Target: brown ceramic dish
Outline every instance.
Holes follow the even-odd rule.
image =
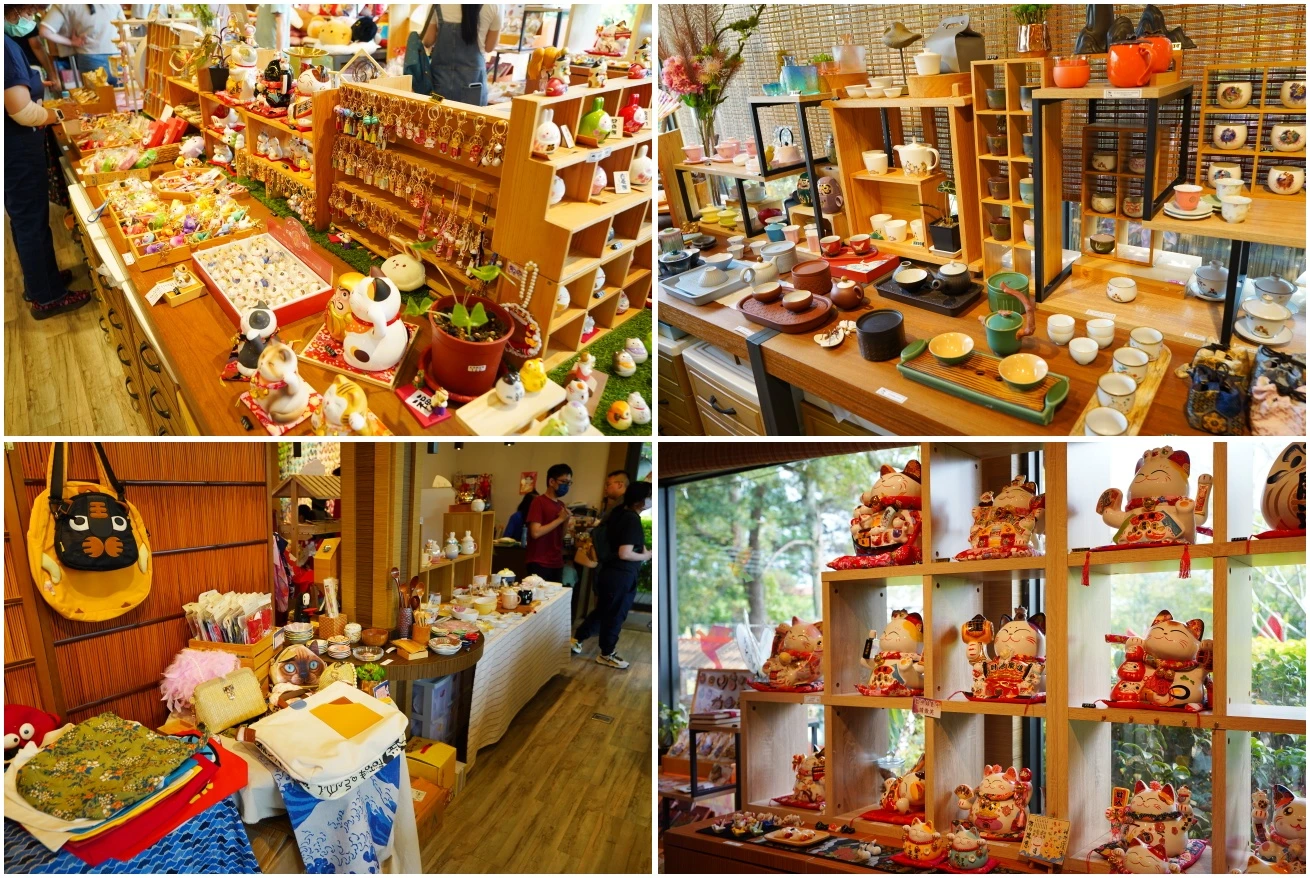
[[[361,634],[361,641],[364,645],[377,647],[383,646],[388,642],[389,636],[389,630],[378,628],[369,628],[363,630]]]

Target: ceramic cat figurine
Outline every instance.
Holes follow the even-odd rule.
[[[1117,872],[1129,874],[1177,874],[1181,871],[1179,866],[1168,860],[1162,844],[1157,843],[1153,844],[1142,838],[1136,838],[1123,849],[1113,849],[1106,853]]]
[[[1145,782],[1138,780],[1127,806],[1123,808],[1112,806],[1106,812],[1107,818],[1123,840],[1126,855],[1135,839],[1140,839],[1151,845],[1160,845],[1166,858],[1178,857],[1186,851],[1188,843],[1188,829],[1197,823],[1190,804],[1190,791],[1185,787],[1175,788],[1170,784],[1161,784],[1157,781]]]
[[[966,645],[966,655],[972,666],[972,699],[1044,699],[1044,633],[1046,618],[1041,612],[1028,618],[1026,607],[1016,607],[1014,616],[1002,615],[999,629],[993,633],[991,622],[980,614],[961,626],[961,636]],[[994,651],[994,657],[988,654],[989,644]]]
[[[1099,498],[1096,509],[1105,523],[1117,529],[1112,541],[1117,545],[1140,546],[1163,545],[1178,543],[1196,543],[1196,528],[1204,523],[1208,516],[1207,508],[1212,478],[1207,473],[1198,477],[1197,498],[1189,498],[1190,460],[1188,453],[1165,447],[1148,450],[1136,465],[1134,477],[1129,487],[1127,508],[1122,508],[1123,494],[1116,488],[1107,489]]]
[[[880,802],[882,810],[904,815],[923,812],[926,798],[925,777],[925,758],[922,754],[910,772],[902,776],[887,778],[884,782],[884,789]]]
[[[967,824],[955,820],[952,832],[948,833],[945,838],[949,845],[948,861],[951,867],[958,870],[971,871],[981,869],[986,866],[990,858],[988,845],[981,838],[977,830]]]
[[[796,774],[792,795],[793,801],[813,803],[821,806],[825,801],[826,755],[823,747],[809,754],[797,754],[792,756],[792,767]]]
[[[1306,442],[1296,442],[1288,445],[1273,463],[1267,477],[1262,498],[1262,513],[1270,529],[1288,536],[1305,534],[1306,526]]]
[[[588,386],[580,380],[572,380],[565,386],[566,398],[566,403],[559,413],[563,423],[568,429],[568,435],[579,436],[585,434],[590,426],[590,415],[586,407],[590,394]]]
[[[277,329],[277,322],[275,312],[263,304],[241,314],[240,333],[237,354],[236,367],[239,374],[250,380],[258,371],[260,357]]]
[[[356,284],[352,290],[350,300],[351,320],[343,341],[343,358],[352,366],[363,371],[374,372],[390,369],[400,362],[408,345],[408,330],[399,316],[402,303],[399,290],[391,279],[368,277]]]
[[[265,411],[273,422],[280,424],[292,423],[301,418],[309,404],[312,388],[298,373],[298,360],[293,348],[280,342],[272,342],[267,345],[259,356],[258,369],[251,379],[250,396],[253,403]]]
[[[902,828],[902,856],[905,860],[923,864],[932,863],[940,859],[946,851],[947,843],[940,833],[936,831],[931,821],[915,817],[910,824]]]
[[[1304,797],[1295,795],[1290,789],[1280,784],[1274,786],[1272,794],[1272,812],[1269,808],[1269,797],[1262,792],[1255,795],[1264,796],[1263,803],[1264,820],[1256,816],[1263,810],[1253,806],[1253,821],[1257,842],[1256,853],[1261,860],[1272,863],[1276,871],[1304,873],[1306,869],[1306,801]],[[1271,813],[1272,821],[1267,823],[1267,817]]]
[[[919,695],[923,694],[924,680],[923,648],[924,632],[922,615],[902,609],[893,611],[889,622],[878,637],[871,632],[865,648],[865,657],[861,662],[872,671],[867,686],[859,688],[863,694],[874,696],[896,696]]]
[[[957,554],[956,560],[1016,557],[1027,557],[1036,554],[1035,539],[1044,517],[1044,496],[1036,495],[1036,484],[1020,475],[998,493],[985,492],[973,510],[973,523],[969,533],[970,548]]]
[[[861,497],[850,523],[850,531],[855,547],[855,555],[836,559],[827,565],[835,569],[852,569],[901,565],[918,563],[923,558],[920,542],[921,520],[921,468],[918,460],[910,460],[902,472],[889,465],[882,465],[879,478]]]
[[[311,425],[316,435],[325,436],[347,436],[351,435],[368,436],[390,435],[386,429],[369,409],[366,395],[360,385],[342,375],[338,375],[324,392],[322,406],[311,415]]]
[[[765,661],[762,669],[768,680],[767,688],[790,690],[796,689],[821,690],[823,681],[821,670],[822,641],[821,622],[807,623],[794,616],[791,623],[782,623],[776,627],[771,656]]]
[[[1027,825],[1027,803],[1031,796],[1031,772],[1028,768],[1017,769],[1013,767],[1003,770],[1000,765],[989,765],[985,767],[983,781],[975,788],[962,784],[954,790],[960,811],[966,812],[981,838],[992,840],[1012,840],[1021,838]]]
[[[1122,635],[1105,635],[1106,642],[1125,645],[1125,658],[1119,669],[1119,679],[1112,690],[1111,705],[1143,706],[1155,709],[1178,709],[1195,712],[1205,709],[1210,704],[1212,683],[1210,673],[1212,667],[1213,641],[1203,639],[1204,622],[1197,618],[1184,623],[1175,621],[1169,611],[1163,609],[1154,620],[1145,638]]]

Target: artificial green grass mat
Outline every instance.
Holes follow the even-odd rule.
[[[328,240],[328,234],[317,230],[301,221],[299,216],[287,206],[286,199],[269,196],[263,183],[249,178],[237,177],[236,181],[250,192],[251,196],[257,200],[276,216],[283,217],[295,217],[304,227],[310,240],[344,261],[360,274],[368,275],[371,267],[382,264],[382,260],[358,243],[352,248],[345,248]]]
[[[610,427],[605,415],[613,401],[626,400],[633,391],[640,392],[653,412],[654,401],[652,392],[655,352],[652,348],[652,317],[649,309],[644,309],[619,326],[583,348],[595,357],[597,369],[609,375],[592,423],[604,434],[619,437],[635,435],[651,435],[652,424],[639,425],[634,423],[626,432]],[[613,373],[613,355],[623,348],[628,338],[640,337],[650,354],[646,362],[638,364],[635,374],[625,379]],[[581,351],[549,374],[550,379],[562,385],[567,384],[569,372],[577,362]]]

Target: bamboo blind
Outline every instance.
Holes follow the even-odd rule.
[[[205,590],[271,592],[272,580],[265,449],[261,443],[240,443],[106,443],[106,451],[114,471],[149,527],[154,567],[151,594],[136,609],[114,619],[96,623],[75,622],[56,615],[42,602],[38,610],[50,619],[52,643],[34,643],[23,620],[19,583],[30,574],[13,562],[6,532],[5,701],[42,705],[33,661],[52,659],[65,699],[54,709],[74,722],[108,710],[155,727],[167,717],[156,687],[162,671],[188,640],[181,607]],[[18,443],[13,451],[21,505],[28,507],[44,487],[50,443]],[[77,442],[70,447],[69,479],[97,480],[91,445]]]

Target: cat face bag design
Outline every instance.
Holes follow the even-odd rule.
[[[28,552],[32,575],[43,598],[63,617],[89,623],[118,617],[141,603],[149,593],[153,570],[147,532],[138,510],[126,500],[124,487],[115,477],[101,444],[95,443],[95,459],[99,478],[107,484],[66,480],[67,443],[54,443],[47,466],[47,489],[34,500],[28,532]]]

